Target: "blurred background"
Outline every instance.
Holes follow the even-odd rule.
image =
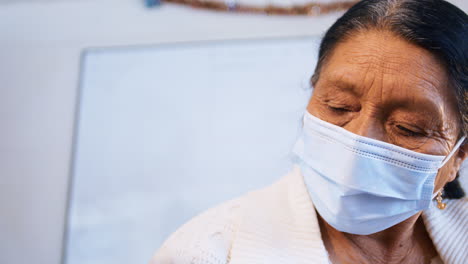
[[[0,0],[0,264],[47,263],[146,263],[165,238],[183,223],[200,212],[221,202],[266,185],[282,176],[289,168],[289,151],[297,132],[302,111],[310,93],[307,82],[314,68],[318,42],[321,36],[343,11],[321,12],[326,9],[310,8],[311,16],[290,16],[243,13],[235,11],[241,6],[267,7],[271,5],[283,8],[296,4],[306,4],[310,1],[251,0],[219,2],[232,11],[223,12],[156,1],[116,0]],[[467,12],[468,2],[463,0],[451,1]],[[313,3],[344,2],[328,0],[320,0]]]

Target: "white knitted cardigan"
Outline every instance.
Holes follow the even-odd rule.
[[[265,263],[272,264],[329,263],[327,252],[322,241],[319,226],[314,208],[304,184],[302,176],[298,167],[294,167],[292,171],[273,185],[227,202],[205,212],[191,220],[170,236],[152,259],[151,264],[256,264]],[[447,201],[447,207],[444,211],[433,207],[423,212],[422,216],[428,232],[441,258],[445,264],[459,264],[468,263],[468,198]]]

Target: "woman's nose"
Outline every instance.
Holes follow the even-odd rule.
[[[385,131],[383,125],[383,121],[373,116],[360,113],[359,116],[347,123],[343,128],[355,134],[369,138],[375,139],[381,141],[386,141]]]

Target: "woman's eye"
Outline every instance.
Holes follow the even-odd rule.
[[[420,132],[414,130],[401,125],[397,125],[396,127],[398,128],[403,135],[411,137],[420,137],[424,136],[424,134]]]
[[[333,111],[335,112],[342,113],[350,112],[352,110],[347,109],[349,108],[342,107],[338,107],[330,106],[329,104],[328,108]]]

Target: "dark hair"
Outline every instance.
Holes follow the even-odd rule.
[[[461,135],[468,133],[468,16],[462,10],[444,0],[363,0],[353,6],[329,28],[322,40],[320,45],[318,62],[311,80],[312,85],[318,81],[322,67],[338,43],[343,42],[358,32],[373,29],[392,32],[398,36],[429,51],[446,67],[450,82],[449,85],[455,89],[460,113],[460,121]],[[445,186],[445,197],[455,199],[461,198],[465,195],[459,183],[457,174],[456,180],[449,183]]]

